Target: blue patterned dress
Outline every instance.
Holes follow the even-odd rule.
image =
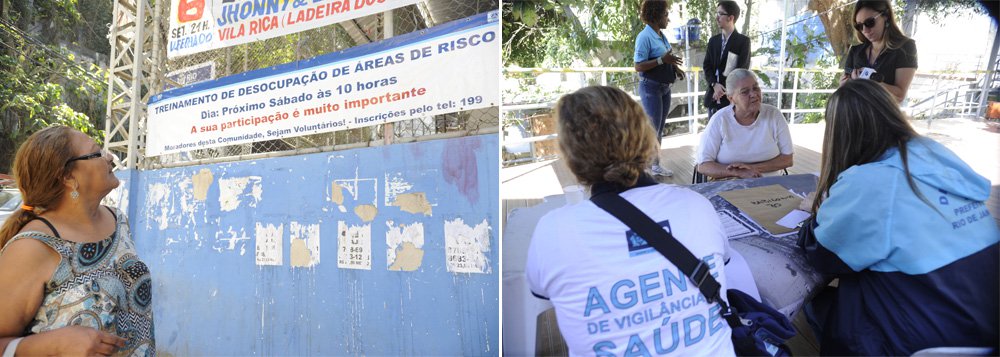
[[[119,336],[127,340],[125,347],[116,352],[116,356],[155,356],[155,349],[151,292],[152,285],[148,268],[136,255],[126,216],[120,210],[108,208],[116,218],[116,230],[111,236],[101,241],[92,243],[80,243],[63,240],[53,228],[54,236],[35,231],[23,232],[13,237],[11,241],[22,239],[35,239],[49,246],[61,256],[61,261],[45,287],[45,296],[36,315],[26,329],[26,334],[34,334],[74,325],[90,327]]]

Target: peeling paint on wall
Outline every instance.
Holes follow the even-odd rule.
[[[212,172],[208,168],[203,168],[196,174],[192,176],[193,186],[193,191],[194,199],[201,201],[205,201],[207,197],[207,192],[214,179]]]
[[[129,191],[125,182],[121,182],[119,186],[113,190],[102,200],[102,204],[112,207],[116,207],[124,212],[128,212],[129,196]]]
[[[377,208],[372,205],[359,205],[354,208],[355,214],[365,222],[371,222],[377,214]]]
[[[256,224],[256,265],[283,265],[283,225],[279,224],[276,228],[273,224],[262,225],[259,221]]]
[[[455,184],[446,182],[442,152],[457,147],[448,143],[467,139],[448,139],[245,161],[115,173],[133,180],[131,185],[124,184],[136,206],[131,211],[136,250],[156,274],[157,305],[158,354],[181,356],[196,355],[477,355],[495,353],[502,342],[499,337],[500,269],[490,270],[494,261],[499,268],[500,239],[488,226],[500,222],[495,172],[500,156],[497,134],[478,136],[478,203],[471,203]],[[446,248],[474,257],[485,253],[478,265],[465,262],[448,267]],[[456,227],[447,228],[454,241],[445,245],[445,220],[465,230],[465,239],[483,244],[465,242],[465,250],[455,248]],[[246,178],[246,184],[231,181],[226,193],[235,209],[223,212],[221,180]],[[201,192],[208,172],[213,176],[202,201]],[[400,202],[416,214],[388,205]],[[332,202],[335,182],[339,202]]]
[[[421,266],[424,253],[423,249],[424,243],[424,232],[423,223],[417,222],[407,225],[401,225],[394,227],[394,222],[390,221],[386,223],[387,225],[386,239],[387,247],[387,265],[389,270],[398,271],[413,271],[417,269]]]
[[[467,226],[460,217],[454,220],[446,220],[444,225],[447,271],[457,273],[491,273],[491,268],[486,253],[490,251],[490,237],[489,232],[492,228],[485,219],[474,227]]]
[[[421,213],[427,216],[432,216],[432,207],[428,201],[425,193],[421,192],[415,193],[406,193],[397,195],[393,205],[400,207],[403,211],[416,214],[417,213]]]
[[[257,203],[261,201],[262,195],[261,176],[250,176],[248,177],[224,178],[219,179],[220,196],[219,201],[222,212],[232,211],[239,207],[243,199],[248,199],[247,205],[250,207],[256,207]]]
[[[292,267],[311,267],[320,263],[320,224],[301,224],[294,221],[289,224],[290,238],[290,254]]]
[[[338,268],[371,270],[371,224],[366,224],[362,226],[348,225],[343,221],[338,221]]]
[[[214,249],[220,253],[224,250],[234,251],[238,244],[240,248],[240,256],[245,255],[246,249],[246,244],[250,239],[246,234],[245,230],[241,227],[238,233],[231,225],[225,232],[221,231],[216,231],[216,238],[217,240]]]
[[[377,178],[360,178],[358,172],[359,168],[355,168],[355,177],[346,179],[337,179],[333,181],[348,192],[354,203],[369,203],[376,207],[378,203],[378,182]],[[345,204],[346,195],[339,204]]]
[[[385,176],[385,189],[384,206],[392,206],[395,201],[398,194],[404,193],[413,188],[413,185],[407,182],[402,178],[401,173],[397,173],[391,177],[388,173]]]
[[[168,223],[169,217],[173,215],[170,204],[170,189],[166,183],[154,183],[149,185],[147,190],[146,211],[146,216],[152,218],[147,221],[147,229],[151,228],[148,222],[153,221],[157,223],[157,228],[162,231],[168,227]]]
[[[195,212],[205,212],[205,200],[196,200],[195,193],[196,189],[192,177],[180,177],[180,180],[177,184],[178,190],[174,191],[179,203],[182,216],[177,218],[177,224],[182,225],[188,229],[194,229],[197,222],[195,218]],[[195,240],[200,240],[196,238]]]

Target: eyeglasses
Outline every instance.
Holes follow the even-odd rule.
[[[730,16],[730,14],[721,12],[717,12],[717,16]]]
[[[96,152],[68,159],[64,165],[68,165],[72,162],[80,160],[88,160],[101,157],[111,157],[111,153],[104,149],[103,149]]]
[[[875,19],[883,14],[883,12],[881,12],[867,19],[861,23],[859,24],[855,24],[854,27],[857,31],[861,32],[864,26],[870,29],[875,27],[876,23]]]

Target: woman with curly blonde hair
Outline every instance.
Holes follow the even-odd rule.
[[[532,238],[526,265],[526,274],[530,289],[537,296],[550,300],[555,307],[559,327],[568,344],[571,355],[622,355],[627,353],[732,356],[731,329],[721,316],[718,303],[709,303],[675,266],[616,218],[589,201],[555,209],[540,219]],[[616,88],[595,86],[584,88],[562,97],[556,104],[560,149],[569,167],[580,183],[589,186],[593,195],[614,191],[658,223],[694,254],[703,259],[726,289],[724,262],[727,250],[726,237],[718,217],[707,199],[686,188],[658,183],[645,173],[657,151],[656,137],[640,105],[624,92]],[[669,319],[655,318],[624,323],[621,316],[641,316],[650,311]]]

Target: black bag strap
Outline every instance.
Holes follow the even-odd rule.
[[[720,295],[721,285],[711,274],[707,264],[703,260],[699,259],[651,218],[615,192],[607,191],[592,196],[590,200],[599,207],[618,219],[644,239],[649,244],[684,273],[699,289],[709,302],[719,302],[722,315],[733,328],[743,326],[740,319]]]

